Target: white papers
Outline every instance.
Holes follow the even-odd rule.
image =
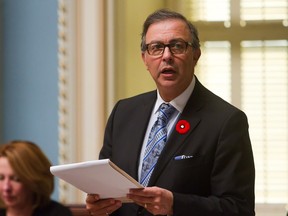
[[[99,194],[101,199],[110,198],[114,198],[122,200],[123,202],[127,202],[131,201],[126,198],[126,194],[128,193],[130,188],[143,188],[143,186],[125,172],[118,167],[108,159],[104,159],[100,160],[96,160],[70,164],[62,165],[51,166],[50,170],[52,174],[69,183],[73,185],[79,189],[89,194]]]

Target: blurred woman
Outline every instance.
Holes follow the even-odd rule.
[[[37,145],[28,141],[14,141],[0,146],[0,216],[48,216],[72,216],[72,214],[68,208],[50,198],[54,188],[54,180],[53,176],[50,172],[51,163],[45,155]]]

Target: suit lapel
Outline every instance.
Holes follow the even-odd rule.
[[[187,103],[182,113],[177,121],[182,120],[186,120],[190,125],[190,130],[184,134],[179,134],[175,129],[175,125],[166,144],[158,160],[154,170],[150,179],[149,185],[155,185],[158,178],[167,165],[169,161],[173,159],[173,157],[177,151],[182,146],[186,139],[193,135],[194,130],[200,122],[201,118],[197,114],[201,109],[204,103],[201,99],[200,93],[202,90],[202,86],[197,79],[194,90]]]
[[[129,145],[130,152],[137,152],[137,154],[132,154],[130,155],[131,159],[131,166],[134,166],[133,171],[134,169],[134,174],[130,174],[136,179],[138,179],[138,170],[140,155],[142,147],[143,141],[148,123],[157,97],[156,91],[155,91],[147,97],[143,99],[143,100],[141,104],[138,108],[138,115],[131,117],[135,122],[132,129],[131,128],[131,133],[129,136],[129,141],[128,145]]]

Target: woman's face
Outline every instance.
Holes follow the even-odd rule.
[[[20,209],[30,204],[32,199],[32,195],[31,191],[27,189],[15,173],[6,157],[0,157],[0,197],[3,202],[7,208],[7,209],[11,208]]]

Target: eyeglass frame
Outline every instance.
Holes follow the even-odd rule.
[[[148,54],[152,56],[159,56],[163,55],[164,52],[166,47],[168,47],[170,52],[174,55],[181,54],[185,53],[187,50],[188,46],[191,46],[193,49],[193,45],[192,42],[190,42],[182,40],[173,40],[173,41],[167,44],[165,44],[161,42],[154,42],[147,44],[145,44],[145,50],[143,51],[147,51]],[[163,49],[160,54],[158,54],[154,55],[150,53],[148,47],[152,44],[156,44],[163,45]],[[185,45],[185,50],[184,48],[183,52],[179,53],[175,53],[174,51],[171,51],[171,46],[176,44],[177,43],[179,42],[184,43]]]

